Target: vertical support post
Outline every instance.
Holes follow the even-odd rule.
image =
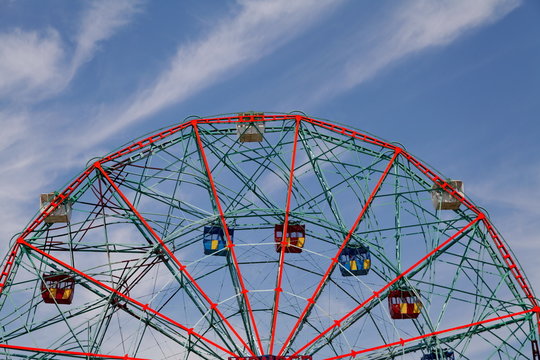
[[[407,269],[385,285],[379,291],[375,291],[372,295],[365,300],[338,320],[334,320],[334,324],[324,330],[303,346],[298,349],[292,356],[298,355],[302,351],[306,349],[333,329],[337,327],[341,327],[342,323],[367,304],[380,296],[380,294],[390,288],[394,284],[407,275],[419,265],[431,257],[438,251],[446,246],[463,233],[470,229],[473,225],[482,220],[485,217],[481,214],[446,240],[433,249]],[[529,310],[528,312],[533,310]]]
[[[532,356],[533,354],[532,360],[540,360],[540,352],[538,344],[538,342],[536,339],[531,341],[532,349]]]
[[[365,203],[351,228],[342,243],[336,254],[332,259],[332,261],[312,295],[307,301],[308,302],[296,322],[279,352],[278,356],[282,355],[291,340],[295,335],[303,322],[307,317],[316,302],[329,278],[337,265],[339,256],[350,240],[353,234],[356,230],[365,214],[371,205],[376,195],[380,189],[401,150],[400,148],[396,148],[393,155]]]
[[[120,297],[136,306],[143,311],[152,314],[179,328],[188,333],[188,335],[192,335],[226,353],[235,356],[237,355],[206,337],[196,332],[193,328],[189,328],[156,310],[148,305],[136,300],[114,288],[88,275],[53,256],[34,246],[22,239],[19,239],[19,244],[24,246],[69,270],[79,276],[108,291]]]
[[[183,265],[155,231],[138,211],[135,207],[103,168],[99,162],[96,162],[95,167],[110,184],[128,207],[146,229],[159,244],[173,262],[177,265],[179,270],[185,275],[197,290],[208,303],[211,310],[215,312],[242,344],[245,348],[253,354],[252,351],[236,330],[224,315],[218,308],[218,304],[214,303],[193,277],[187,270],[185,265]]]
[[[280,296],[282,289],[282,282],[285,254],[285,250],[287,246],[286,236],[287,237],[290,210],[290,206],[292,194],[292,188],[294,180],[294,173],[299,131],[301,118],[300,116],[296,116],[293,147],[290,164],[290,170],[286,204],[282,237],[281,242],[280,254],[276,284],[273,308],[269,347],[268,350],[268,354],[272,354],[274,347],[276,327],[278,315]]]
[[[211,188],[215,203],[218,210],[219,216],[227,242],[227,247],[230,253],[241,289],[242,296],[245,302],[253,328],[259,348],[260,353],[262,356],[263,349],[262,344],[249,299],[248,294],[239,266],[237,257],[234,248],[235,246],[231,240],[227,224],[211,171],[202,143],[197,123],[196,121],[191,121],[196,137],[197,142]],[[252,349],[242,340],[243,344],[252,356],[256,356]]]

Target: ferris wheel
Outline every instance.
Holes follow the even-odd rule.
[[[183,123],[139,139],[94,162],[60,191],[42,194],[40,212],[22,232],[14,237],[0,274],[0,353],[4,359],[208,359],[258,360],[289,359],[410,359],[425,360],[482,359],[540,359],[538,340],[540,306],[516,259],[482,210],[465,198],[463,181],[444,178],[399,146],[372,136],[299,113],[269,114],[251,112],[210,118],[190,117]]]

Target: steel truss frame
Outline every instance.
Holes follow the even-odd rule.
[[[3,332],[0,347],[8,357],[34,358],[42,354],[67,358],[140,359],[134,356],[101,354],[100,349],[114,312],[122,311],[187,350],[185,357],[192,353],[204,359],[272,354],[289,357],[327,351],[335,353],[327,360],[361,356],[366,359],[379,359],[422,351],[441,344],[466,343],[472,337],[490,333],[526,359],[522,349],[526,341],[532,341],[534,359],[539,359],[537,338],[540,322],[540,306],[530,286],[514,257],[483,211],[449,185],[447,181],[401,147],[360,132],[299,114],[248,115],[192,119],[135,142],[93,163],[74,180],[18,235],[6,257],[0,275],[0,319],[8,320],[2,314],[19,270],[49,268],[70,273],[78,278],[78,284],[108,304],[101,315],[101,324],[89,349],[78,341],[81,330],[70,326],[70,320],[85,310],[63,310],[56,304],[59,314],[49,318],[47,324],[28,323],[10,333]],[[459,261],[443,260],[463,272],[492,265],[467,253],[477,246],[484,248],[496,265],[497,286],[480,295],[464,289],[453,289],[460,275],[458,270],[447,287],[421,279],[417,281],[433,291],[447,291],[441,306],[446,307],[453,296],[478,296],[488,304],[496,299],[499,288],[506,286],[513,299],[506,301],[514,310],[500,315],[500,309],[476,308],[474,321],[441,329],[442,313],[436,321],[412,322],[418,334],[391,341],[376,324],[373,313],[394,286],[409,282],[418,274],[429,272],[432,265],[446,254],[454,254]],[[244,266],[266,263],[241,259],[237,252],[249,244],[236,245],[227,230],[240,219],[263,218],[262,226],[271,225],[271,219],[283,219],[284,229],[279,259],[270,262],[276,266],[275,288],[266,290],[274,295],[271,308],[255,308],[252,303],[259,291],[246,280]],[[287,268],[300,268],[285,252],[287,227],[292,217],[319,226],[322,230],[342,234],[342,240],[330,240],[322,234],[309,234],[315,239],[336,245],[336,250],[323,269],[302,270],[319,278],[308,297],[286,292],[282,286]],[[373,246],[373,258],[386,267],[372,270],[384,283],[361,301],[333,275],[341,252],[350,242],[361,243],[370,236],[381,236],[394,230],[396,263],[381,247]],[[201,240],[195,232],[201,221],[186,225],[177,219],[174,208],[193,218],[210,217],[224,229],[228,252],[225,263],[206,274],[195,271],[198,261],[184,263],[178,253]],[[462,207],[451,220],[439,218],[419,224],[401,224],[402,211],[421,218],[421,205],[412,201],[422,190],[401,190],[406,181],[422,185],[424,194],[434,184],[459,201]],[[130,292],[146,278],[151,271],[163,264],[177,289],[157,308],[130,296]],[[142,256],[138,259],[109,264],[111,274],[121,273],[118,282],[111,285],[75,267],[73,254],[85,252]],[[441,234],[453,233],[403,269],[401,236],[417,226],[422,233],[441,226]],[[68,342],[49,348],[7,344],[23,334],[64,322],[77,345]],[[348,330],[370,317],[384,344],[345,351],[332,344]],[[327,286],[335,288],[356,302],[354,307],[322,327],[313,317],[322,310],[318,303]],[[229,142],[234,133],[231,124],[264,121],[266,130],[275,143],[265,139],[260,147],[237,149],[238,142]],[[207,322],[209,328],[202,332],[167,315],[162,311],[178,292],[183,292],[201,318],[194,326]],[[46,217],[67,201],[92,207],[84,221],[59,228],[45,222]],[[364,194],[354,193],[361,204],[351,226],[347,226],[335,193],[337,188],[348,187],[367,190]],[[207,278],[227,270],[237,308],[231,313],[229,299],[214,300],[207,287]],[[178,200],[181,180],[206,189],[211,203],[212,212]],[[111,244],[107,228],[117,223],[130,223],[142,234],[145,244]],[[372,203],[383,199],[395,201],[395,227],[373,228],[377,223]],[[269,173],[287,183],[284,208],[265,193],[258,182]],[[531,328],[517,346],[495,331],[515,324]],[[154,217],[137,210],[146,198],[170,205],[166,214]],[[369,165],[340,164],[338,158],[350,150],[374,159]],[[304,188],[302,176],[309,166],[321,190],[314,194]],[[295,314],[280,306],[285,294],[306,301]],[[235,190],[216,180],[225,170],[235,175],[241,186]],[[96,228],[103,229],[107,237],[104,244],[85,243],[84,239]],[[39,295],[34,292],[34,299],[16,308],[15,312],[27,311],[28,320],[37,310]],[[242,193],[253,191],[262,208],[243,207]],[[280,345],[276,347],[281,317],[294,320],[287,336],[280,336]],[[170,194],[148,187],[149,179],[159,184],[172,181],[175,185]],[[303,209],[317,209],[325,206],[332,219],[316,219]],[[163,167],[154,169],[149,161],[155,155],[174,159]],[[251,174],[237,164],[225,160],[234,157],[257,167]],[[340,172],[340,182],[331,183],[323,166]],[[263,329],[257,314],[265,311],[271,314],[269,326]],[[324,142],[328,154],[313,152],[316,142]],[[299,337],[305,327],[319,334],[307,339]],[[99,202],[84,204],[84,195],[92,192]],[[182,146],[183,158],[168,150],[176,145]],[[365,186],[359,178],[368,174],[372,182]],[[174,239],[190,235],[192,239],[179,244]],[[388,178],[394,179],[394,190],[388,193]],[[397,205],[401,202],[411,202],[406,210]],[[116,222],[105,222],[106,215],[114,217]],[[69,253],[69,261],[55,254]],[[183,174],[192,174],[191,180],[182,180]],[[288,148],[291,157],[281,156]],[[474,280],[476,284],[486,283],[481,278]],[[305,158],[299,158],[300,147]]]

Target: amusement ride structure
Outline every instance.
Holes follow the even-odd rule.
[[[139,139],[99,159],[94,159],[80,175],[56,192],[42,194],[40,211],[24,230],[13,238],[0,275],[0,355],[6,359],[301,359],[414,359],[418,360],[489,359],[540,359],[538,341],[540,306],[515,258],[484,212],[465,197],[463,181],[448,179],[432,170],[398,144],[385,142],[372,136],[299,113],[267,114],[250,112],[210,118],[190,117],[183,123]]]

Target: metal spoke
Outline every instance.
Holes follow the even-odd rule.
[[[370,134],[297,113],[286,114],[249,112],[205,118],[194,117],[136,140],[103,157],[95,159],[65,187],[43,197],[39,213],[13,238],[0,269],[0,354],[7,359],[196,359],[275,360],[264,356],[329,360],[354,357],[366,360],[399,359],[472,359],[482,347],[482,359],[540,360],[540,304],[515,257],[484,211],[465,196],[460,180],[449,180],[406,151],[403,146],[376,138]],[[301,227],[301,246],[289,244],[291,226]]]

